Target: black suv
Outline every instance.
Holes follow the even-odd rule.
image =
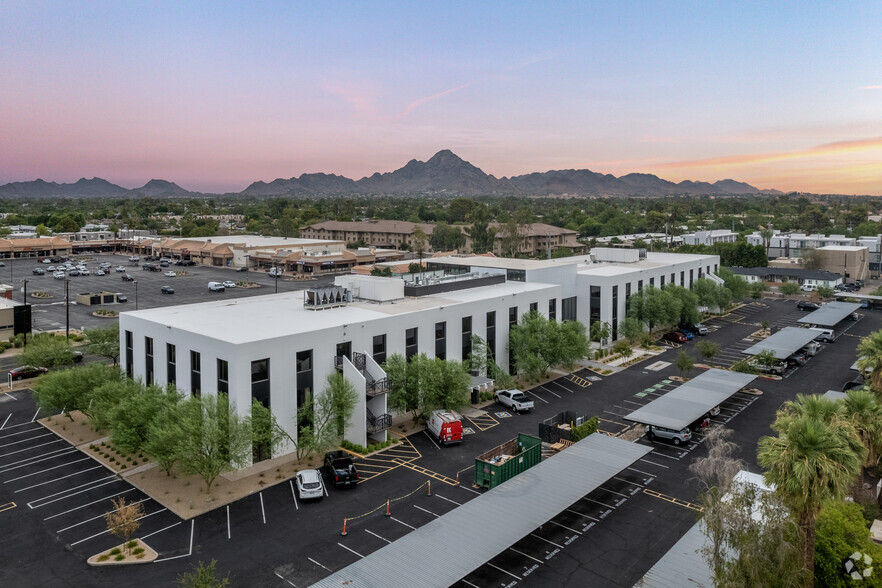
[[[810,311],[818,310],[821,307],[818,304],[806,301],[799,301],[797,304],[797,310]]]

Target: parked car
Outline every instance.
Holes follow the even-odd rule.
[[[117,302],[122,303],[128,302],[127,301],[127,297],[126,295],[117,293],[116,298]]]
[[[851,313],[853,314],[849,315],[849,319],[852,321],[858,321],[860,316],[855,313]]]
[[[785,361],[788,367],[796,367],[800,366],[805,365],[807,359],[805,355],[799,352],[796,352],[787,357]]]
[[[21,380],[38,376],[48,372],[48,369],[44,367],[38,367],[27,365],[14,368],[9,371],[12,380]]]
[[[167,277],[176,277],[177,274],[173,271],[168,271],[163,273],[163,275]]]
[[[686,336],[683,332],[679,331],[671,331],[673,332],[666,333],[663,338],[666,340],[679,343],[686,343],[688,340]]]
[[[64,271],[57,271],[53,273],[53,278],[56,279],[65,279],[66,275]]]
[[[121,276],[121,279],[124,281],[134,281],[134,278],[130,275],[126,273]]]
[[[84,353],[80,351],[76,350],[72,351],[73,357],[73,361],[76,363],[80,363],[83,361],[84,357]]]
[[[162,294],[174,294],[175,292],[174,288],[166,285],[167,286],[162,286],[160,290]]]
[[[134,256],[134,255],[129,257],[129,261],[133,263],[137,263],[140,259],[138,256]]]
[[[68,276],[71,277],[79,276],[81,272],[79,270],[75,269],[70,269],[67,273]]]
[[[339,487],[354,486],[358,483],[359,477],[356,467],[351,457],[347,452],[340,450],[325,453],[324,466],[332,477],[334,486]]]
[[[678,332],[680,332],[686,337],[687,341],[694,340],[695,335],[692,332],[688,331],[681,330]]]
[[[88,268],[85,268],[78,270],[80,275],[86,276],[90,275],[90,270],[86,269]]]
[[[270,277],[274,277],[276,278],[281,277],[283,272],[280,268],[276,267],[271,267],[268,271]]]
[[[692,435],[688,428],[686,428],[679,430],[674,430],[651,425],[647,425],[646,430],[647,437],[651,440],[658,438],[672,441],[677,446],[690,440]]]
[[[99,264],[99,268],[104,269],[109,269],[111,266],[112,265],[108,262],[102,262]]]
[[[208,290],[211,291],[217,292],[221,292],[225,291],[225,288],[223,283],[219,282],[209,282],[208,285]]]
[[[45,275],[45,270],[44,270],[41,268],[34,268],[31,272],[35,275]]]
[[[52,261],[51,259],[47,257],[42,259],[41,262],[45,264],[49,264],[53,262]]]
[[[812,292],[816,290],[817,286],[813,284],[805,284],[801,285],[800,290],[804,292]]]
[[[240,272],[245,272],[249,271],[247,267],[240,267],[235,271]]]
[[[46,267],[46,271],[53,272],[57,271],[56,270],[56,267],[51,265],[47,268]]]
[[[495,393],[495,400],[501,404],[517,412],[531,411],[534,407],[534,402],[527,397],[522,391],[515,389],[509,390],[502,390]]]
[[[691,333],[694,335],[699,335],[703,336],[708,334],[708,330],[707,327],[700,323],[688,324],[679,324],[679,329],[685,333]]]
[[[233,281],[228,280],[223,282],[223,286],[226,288],[235,288],[237,284]]]
[[[169,262],[167,261],[161,261],[159,265],[161,266],[159,267],[169,267]]]
[[[96,273],[96,276],[102,276],[106,275],[105,271],[103,269],[99,269]]]
[[[818,304],[806,301],[799,301],[797,304],[797,309],[804,311],[811,311],[818,310],[821,306]]]
[[[815,341],[830,343],[834,343],[834,332],[832,329],[822,328],[811,328],[811,330],[818,333],[814,340]]]
[[[0,267],[5,267],[5,263],[4,262],[0,262]]]
[[[778,360],[771,364],[766,364],[761,362],[755,357],[748,360],[747,364],[761,373],[768,373],[776,375],[783,375],[787,365],[786,362]]]
[[[295,478],[295,482],[298,496],[301,500],[320,499],[324,496],[324,488],[320,471],[313,469],[308,470],[304,470],[298,473]]]
[[[116,272],[122,273],[126,272],[126,267],[124,266],[117,266],[115,269]]]

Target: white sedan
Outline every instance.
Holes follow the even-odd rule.
[[[117,266],[115,269],[116,272],[122,273],[126,272],[126,267],[124,266]]]
[[[510,390],[505,390],[497,391],[494,398],[500,403],[517,412],[529,411],[534,408],[534,402],[526,397],[522,391],[515,389]]]
[[[165,271],[163,275],[167,277],[176,277],[176,273],[173,271]]]
[[[317,470],[311,469],[301,471],[296,476],[295,481],[298,496],[301,500],[314,499],[321,499],[324,495],[324,490],[321,473]]]
[[[226,288],[235,288],[236,286],[236,282],[227,280],[229,281],[223,281],[223,286]]]

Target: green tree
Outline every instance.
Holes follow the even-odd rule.
[[[769,289],[769,286],[762,281],[750,284],[750,297],[755,300],[762,298],[762,294]]]
[[[641,335],[645,332],[643,324],[638,319],[628,316],[620,325],[619,332],[633,345],[640,339]]]
[[[423,398],[423,409],[424,415],[433,410],[438,409],[452,410],[457,411],[469,403],[469,395],[471,383],[471,377],[461,362],[433,358],[424,364],[424,370],[428,371],[421,379],[425,384]]]
[[[614,353],[619,355],[624,358],[629,358],[633,354],[633,350],[629,341],[624,339],[618,341],[614,344],[612,349]]]
[[[338,436],[344,436],[346,428],[350,423],[354,414],[359,396],[351,382],[345,378],[344,374],[337,372],[332,372],[327,378],[326,388],[324,393],[329,396],[329,401],[331,405],[333,425]]]
[[[35,231],[39,237],[49,236],[50,232],[49,228],[44,225],[43,223],[36,225]]]
[[[713,341],[703,340],[699,341],[696,347],[704,358],[708,360],[712,359],[719,354],[720,349],[719,344]]]
[[[120,403],[112,409],[110,420],[112,429],[111,434],[111,439],[114,445],[126,453],[134,453],[142,449],[148,436],[148,429],[155,416],[162,413],[165,405],[176,404],[179,400],[177,394],[167,395],[162,389],[155,386],[145,387],[139,383],[129,380],[125,385],[136,387],[134,393],[125,395]]]
[[[212,484],[222,472],[247,465],[252,452],[251,428],[249,423],[238,415],[235,404],[229,402],[226,394],[220,393],[216,396],[212,395],[192,396],[181,403],[180,416],[182,440],[178,463],[181,469],[187,474],[199,475],[206,484],[206,492],[210,494]]]
[[[857,366],[862,373],[870,372],[870,383],[872,388],[877,395],[882,395],[882,330],[871,333],[869,336],[862,338],[857,348],[857,356],[858,354]]]
[[[787,282],[779,285],[779,290],[782,294],[790,296],[798,294],[799,290],[799,285],[794,282]]]
[[[817,531],[814,560],[815,584],[827,588],[841,588],[852,587],[856,585],[882,587],[882,577],[876,571],[879,561],[882,561],[882,548],[871,540],[860,506],[852,502],[832,501],[824,504],[817,519]],[[869,555],[873,562],[873,572],[871,576],[860,581],[855,581],[846,573],[844,562],[854,552]]]
[[[644,288],[629,298],[629,316],[632,316],[648,326],[650,333],[657,326],[669,326],[678,324],[683,304],[669,290],[656,288],[650,286]]]
[[[745,279],[740,276],[733,273],[729,268],[722,267],[718,270],[717,275],[724,280],[724,286],[730,291],[732,299],[741,300],[747,296],[750,285]]]
[[[146,439],[143,445],[144,449],[167,475],[171,474],[171,470],[178,461],[183,441],[183,435],[179,413],[181,402],[175,403],[165,403],[148,425]]]
[[[700,322],[701,315],[698,309],[700,303],[698,295],[692,291],[681,286],[671,284],[664,287],[669,295],[680,301],[680,311],[678,321],[679,324],[694,324]]]
[[[765,469],[764,476],[766,483],[775,486],[776,491],[791,508],[804,535],[802,550],[803,567],[812,573],[814,567],[815,525],[822,504],[829,500],[840,500],[846,496],[865,458],[865,450],[851,424],[839,417],[823,421],[809,414],[803,414],[797,404],[804,404],[799,398],[784,414],[779,414],[772,426],[778,435],[762,437],[759,442],[758,463]],[[813,580],[809,579],[805,584],[811,586]]]
[[[518,325],[511,329],[509,337],[509,347],[512,352],[518,371],[534,378],[541,376],[551,367],[558,365],[570,366],[577,360],[587,355],[589,347],[583,323],[576,321],[567,321],[560,323],[549,320],[537,312],[533,311],[525,314]]]
[[[610,327],[609,323],[602,321],[595,321],[591,323],[590,334],[590,340],[597,342],[603,342],[611,336]]]
[[[855,500],[860,500],[863,496],[864,469],[875,465],[882,446],[882,406],[874,394],[866,388],[848,390],[847,396],[842,400],[845,416],[856,429],[862,443],[867,451],[867,456],[860,471],[853,494]]]
[[[471,249],[473,253],[484,253],[492,251],[495,238],[495,230],[489,226],[490,216],[488,209],[482,204],[476,204],[469,215],[469,219],[472,224],[467,230],[468,234],[471,239]]]
[[[462,248],[466,241],[466,236],[458,227],[454,227],[442,222],[436,224],[429,239],[429,243],[434,251],[445,251],[458,250]]]
[[[103,384],[110,382],[120,381],[123,377],[118,369],[99,363],[89,363],[80,367],[50,372],[40,377],[32,387],[38,405],[42,411],[51,414],[57,414],[62,411],[69,413],[74,410],[80,410],[88,414],[94,391]]]
[[[250,425],[252,450],[256,453],[262,451],[269,455],[274,455],[278,447],[286,440],[295,442],[285,430],[280,426],[270,408],[265,406],[258,399],[252,399],[250,415],[247,421]]]
[[[825,286],[820,286],[816,289],[818,293],[821,298],[833,298],[835,293],[833,288]]]
[[[819,270],[823,268],[824,259],[822,254],[816,249],[812,248],[803,250],[802,255],[802,264],[804,269],[813,270]]]
[[[382,367],[386,373],[390,388],[387,398],[388,407],[392,410],[400,413],[411,412],[414,422],[418,421],[420,406],[420,391],[408,378],[409,364],[404,356],[400,354],[391,354],[386,360]]]
[[[682,350],[681,349],[678,353],[676,361],[676,365],[680,371],[681,376],[685,377],[691,370],[694,366],[694,360],[691,355]]]
[[[24,365],[31,365],[52,368],[71,365],[75,362],[73,349],[66,337],[59,337],[49,333],[44,333],[33,336],[26,346],[22,350],[18,360]]]
[[[120,377],[100,383],[92,389],[89,399],[88,415],[90,419],[91,426],[97,431],[106,430],[112,431],[114,414],[118,406],[126,402],[129,397],[138,394],[143,387],[141,382],[124,377],[120,373]]]
[[[415,226],[413,229],[411,236],[411,249],[418,254],[420,266],[422,264],[422,258],[428,243],[428,237],[421,227]]]
[[[213,558],[210,563],[206,565],[202,561],[190,572],[182,574],[177,580],[177,584],[178,588],[227,588],[231,585],[229,576],[222,578],[218,578],[216,566],[217,562]]]
[[[84,348],[85,353],[101,356],[112,360],[114,367],[118,364],[120,353],[119,325],[114,325],[107,328],[99,328],[87,329],[85,333],[88,342]]]

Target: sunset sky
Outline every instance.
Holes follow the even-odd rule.
[[[0,13],[0,183],[37,179],[62,182],[97,176],[130,188],[160,177],[195,191],[240,191],[252,182],[319,171],[357,178],[402,167],[410,158],[425,160],[445,147],[496,177],[577,167],[617,175],[644,171],[672,181],[736,179],[763,188],[829,193],[882,195],[882,2],[555,1],[549,2],[142,2],[3,0]]]

